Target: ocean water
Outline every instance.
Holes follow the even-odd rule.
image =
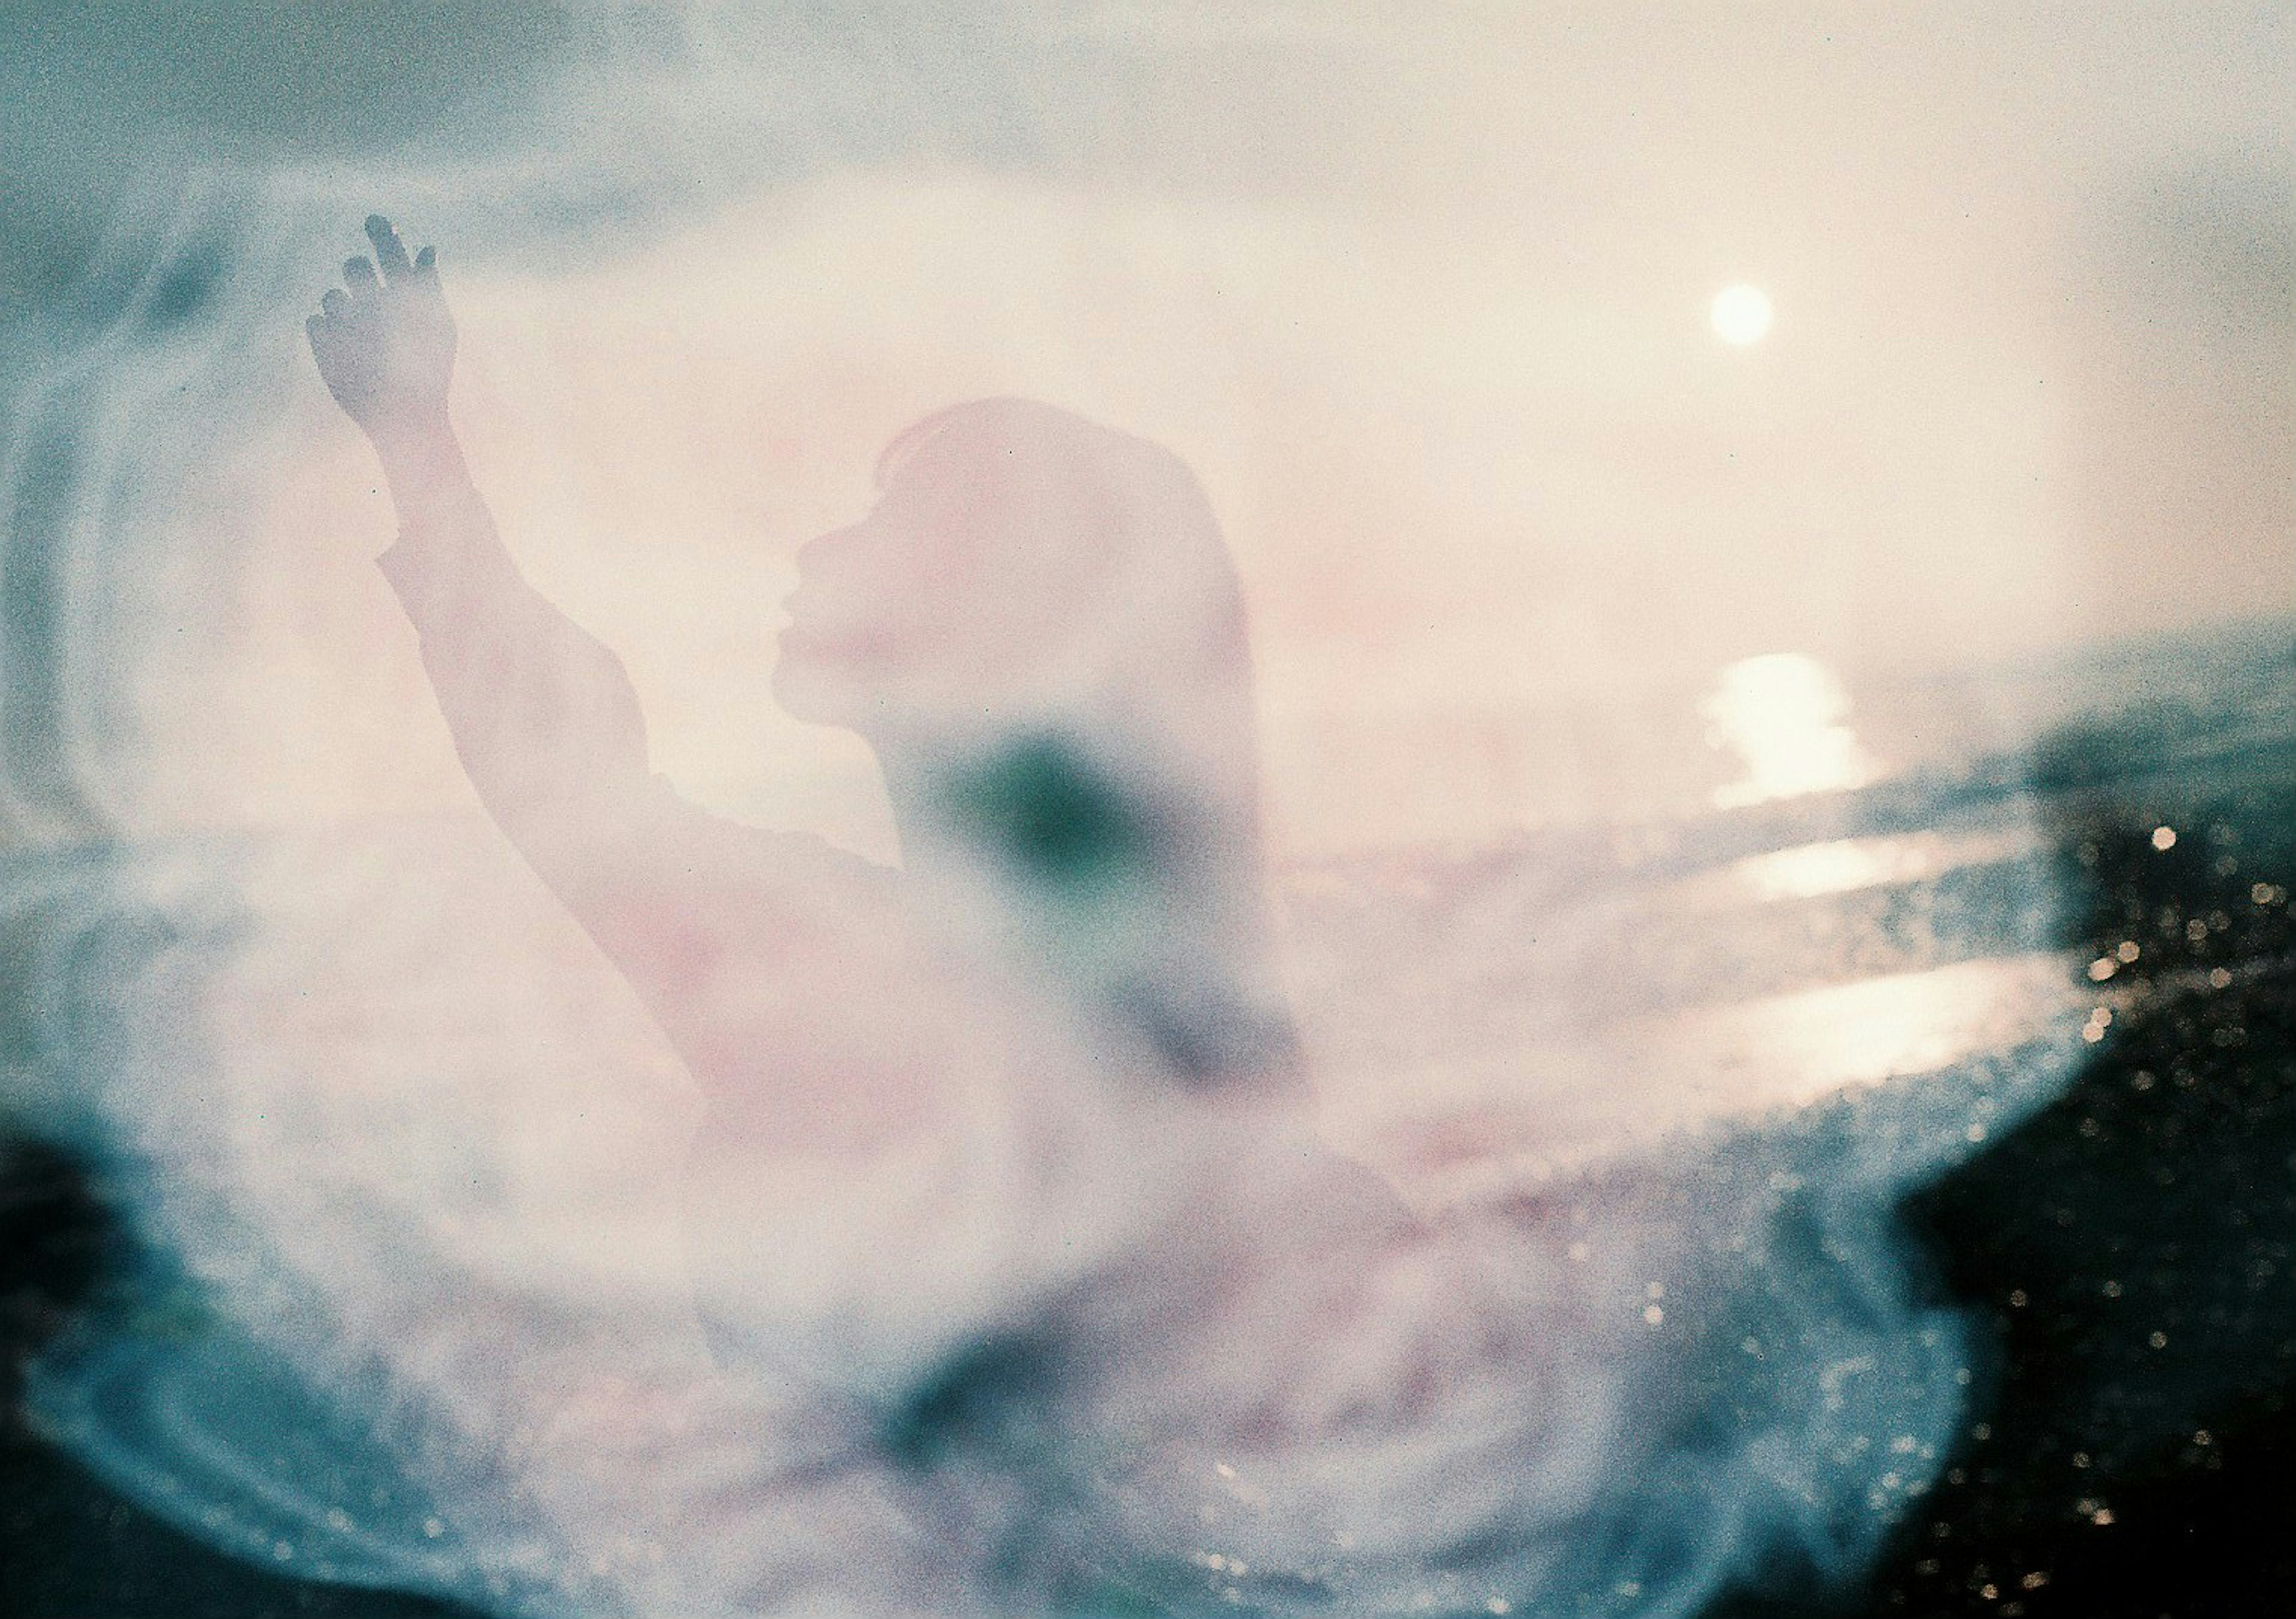
[[[1493,1462],[1566,1479],[1555,1558],[1521,1612],[2169,1612],[2146,1548],[2197,1535],[2214,1560],[2181,1574],[2177,1613],[2230,1612],[2291,1588],[2282,1555],[2226,1526],[2270,1516],[2296,1343],[2289,889],[2296,876],[2296,677],[2286,626],[2117,649],[1981,675],[1997,718],[1988,737],[1846,789],[1300,865],[1279,873],[1292,971],[1325,1141],[1377,1168],[1430,1216],[1475,1226],[1521,1267],[1525,1330],[1554,1345],[1553,1448]],[[640,1012],[485,826],[441,819],[326,833],[12,849],[2,863],[12,1349],[26,1352],[11,1443],[10,1582],[25,1611],[347,1612],[440,1603],[503,1614],[734,1611],[758,1539],[795,1533],[770,1504],[800,1466],[773,1389],[718,1376],[694,1321],[674,1195],[700,1107]],[[1913,725],[1933,691],[1856,691],[1857,711]]]

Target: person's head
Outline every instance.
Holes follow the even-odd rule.
[[[897,437],[879,463],[880,500],[865,519],[805,546],[775,679],[775,693],[795,716],[857,731],[880,753],[911,846],[951,846],[980,860],[1049,946],[1103,998],[1129,1002],[1167,1048],[1235,1045],[1202,1026],[1252,1019],[1241,1007],[1266,997],[1244,983],[1265,977],[1250,678],[1241,596],[1226,550],[1201,487],[1177,459],[1157,446],[1047,405],[1001,398],[960,405],[930,417]],[[1181,1056],[1183,1066],[1220,1067],[1225,1059]]]
[[[1197,481],[1168,452],[1050,406],[1009,398],[960,405],[926,418],[896,437],[879,460],[879,501],[865,519],[804,547],[775,689],[799,717],[850,728],[891,747],[1010,725],[1022,715],[1072,715],[1114,706],[1155,709],[1160,728],[1184,732],[1191,752],[1233,724],[1229,699],[1250,686],[1240,601],[1225,546]]]

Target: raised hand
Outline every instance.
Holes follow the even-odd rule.
[[[374,249],[374,261],[355,257],[344,264],[345,288],[330,290],[322,297],[322,311],[307,321],[307,331],[319,371],[338,404],[379,446],[445,429],[456,331],[439,287],[433,249],[425,246],[411,261],[395,230],[381,216],[369,216],[365,229]]]

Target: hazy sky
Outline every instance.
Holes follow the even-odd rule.
[[[511,533],[541,580],[630,657],[673,770],[727,783],[776,732],[763,680],[791,552],[860,510],[877,446],[922,411],[984,392],[1042,396],[1171,444],[1204,478],[1243,566],[1272,716],[1506,712],[1597,692],[1695,685],[1734,658],[1805,651],[1849,672],[1956,664],[2108,634],[2288,612],[2296,603],[2296,98],[2286,7],[969,6],[359,8],[239,2],[158,30],[143,7],[6,7],[4,290],[27,311],[56,308],[139,209],[197,235],[168,202],[178,169],[225,199],[240,279],[314,297],[374,205],[440,247],[466,336],[459,416]],[[389,522],[356,446],[308,373],[294,304],[232,314],[264,372],[245,494],[269,515],[241,536],[237,627],[215,635],[258,707],[290,666],[311,710],[381,716],[421,695],[413,676],[352,667],[315,619],[391,646],[388,606],[356,570]],[[1707,307],[1731,282],[1766,289],[1776,324],[1751,348],[1717,341]],[[145,433],[216,434],[215,421],[146,417]]]

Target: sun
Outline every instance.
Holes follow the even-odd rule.
[[[1767,333],[1773,320],[1772,304],[1767,294],[1756,286],[1742,283],[1725,288],[1714,297],[1710,315],[1713,331],[1723,341],[1743,348],[1759,341]]]

